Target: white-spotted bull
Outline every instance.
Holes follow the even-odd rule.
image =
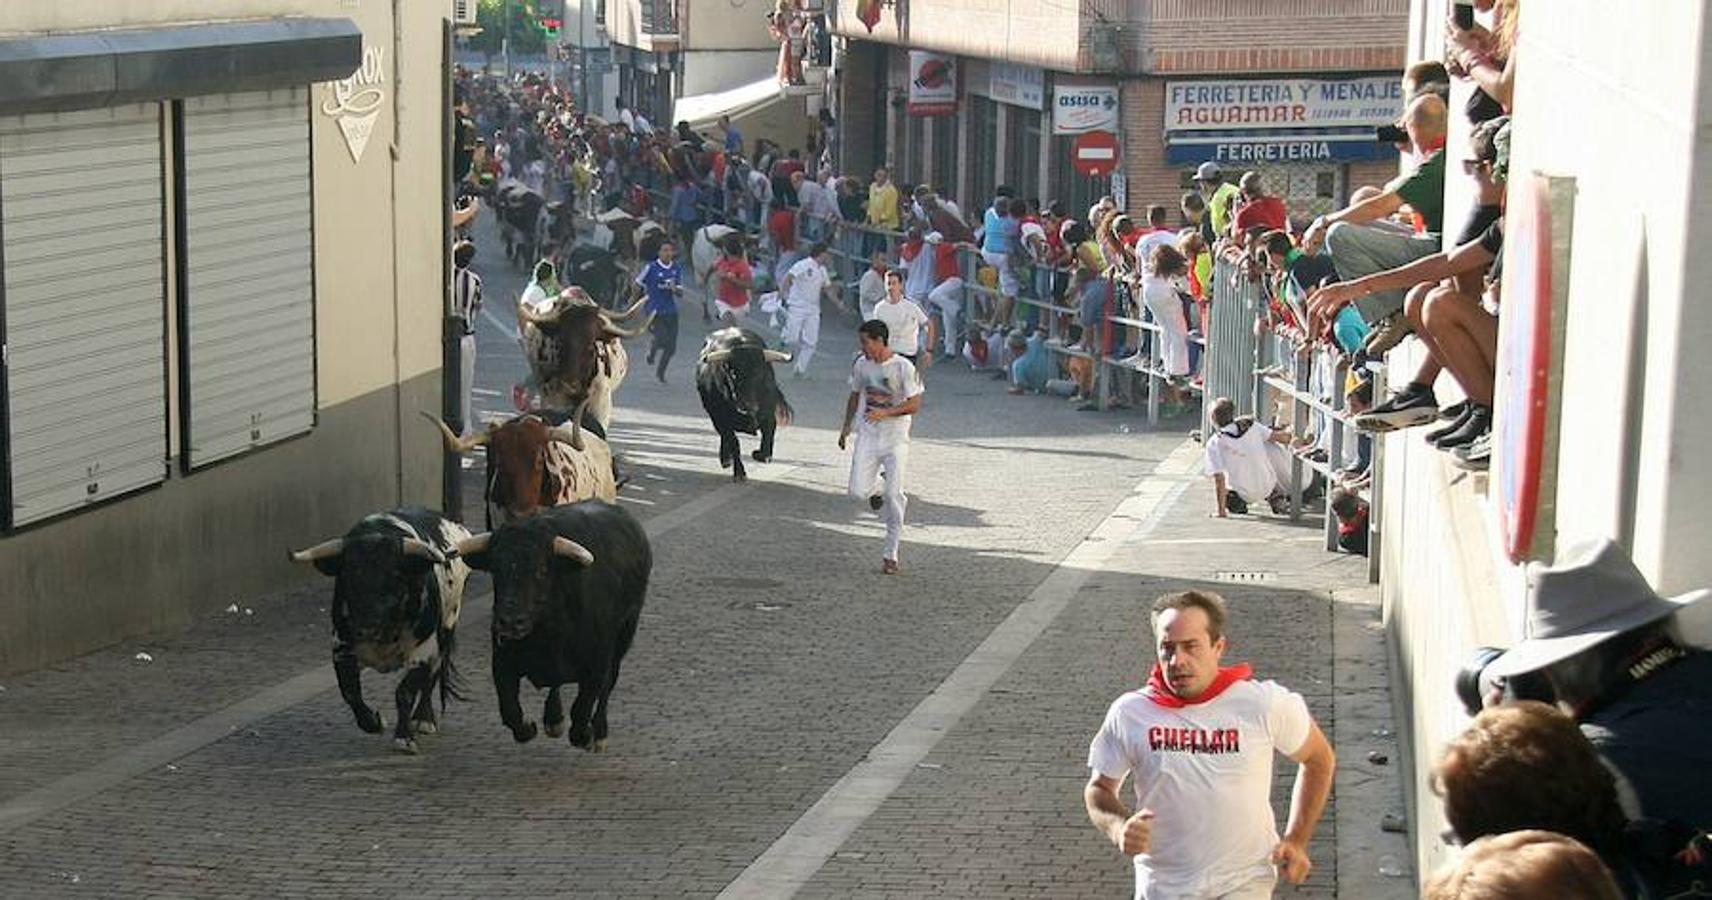
[[[612,452],[598,424],[580,407],[564,421],[552,412],[528,413],[494,425],[468,438],[459,438],[443,421],[427,413],[422,414],[440,428],[447,450],[462,455],[484,444],[487,448],[486,509],[488,526],[524,517],[541,508],[594,498],[609,501],[616,500],[617,483]]]
[[[608,735],[608,706],[622,661],[633,640],[645,599],[652,563],[649,539],[639,523],[622,508],[598,500],[557,507],[470,538],[459,545],[459,555],[475,568],[490,572],[493,580],[492,670],[502,720],[519,743],[537,736],[537,723],[525,718],[518,695],[522,678],[547,691],[542,720],[549,736],[559,736],[567,724],[560,687],[574,681],[579,687],[569,715],[569,743],[597,752],[603,749]]]
[[[640,303],[615,316],[597,307],[583,290],[574,287],[565,289],[545,312],[536,312],[521,306],[519,311],[525,354],[535,380],[540,385],[543,405],[555,409],[570,409],[588,401],[590,411],[603,429],[610,427],[615,394],[628,372],[628,357],[621,340],[645,333],[647,324],[626,331],[613,320],[630,318],[642,308]]]
[[[723,467],[733,468],[734,481],[747,479],[737,433],[760,434],[760,447],[752,454],[755,461],[766,462],[772,458],[776,427],[789,423],[793,412],[777,383],[771,363],[790,361],[788,354],[766,348],[764,341],[756,332],[738,328],[724,328],[709,334],[700,353],[696,369],[696,383],[702,404],[720,438],[720,462]]]
[[[443,708],[450,697],[459,696],[453,659],[455,630],[470,568],[455,557],[458,544],[471,536],[468,530],[437,513],[419,508],[407,508],[365,517],[341,537],[290,554],[292,561],[312,563],[320,572],[335,578],[331,615],[334,636],[333,663],[340,691],[362,730],[377,734],[385,728],[384,716],[364,703],[359,672],[365,667],[384,673],[406,669],[395,691],[397,721],[393,745],[404,752],[417,753],[416,734],[438,731],[432,696],[437,686]]]

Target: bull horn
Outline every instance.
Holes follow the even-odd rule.
[[[621,311],[607,311],[603,313],[604,317],[620,321],[632,318],[643,309],[647,301],[647,297],[640,297],[631,306]]]
[[[765,349],[763,352],[764,359],[769,363],[790,363],[792,358],[791,355],[782,351],[770,349]]]
[[[651,313],[648,317],[640,326],[630,330],[623,329],[613,324],[612,320],[603,313],[602,317],[603,339],[607,340],[638,337],[646,332],[655,318],[655,314]]]
[[[575,409],[569,426],[562,424],[554,428],[550,433],[551,439],[567,443],[578,452],[582,452],[584,448],[581,431],[581,424],[584,412],[589,403],[591,398],[586,396]]]
[[[583,566],[593,565],[594,559],[593,554],[580,544],[565,537],[555,537],[553,544],[553,551],[555,555],[576,560]]]
[[[441,431],[445,445],[448,451],[461,455],[487,443],[490,436],[487,432],[482,432],[467,438],[461,438],[455,434],[443,420],[425,411],[419,411],[420,415],[436,425]]]
[[[301,563],[312,562],[322,559],[337,556],[343,551],[344,538],[335,538],[303,550],[289,553],[289,557],[292,561]]]
[[[728,349],[711,351],[701,356],[701,362],[712,363],[723,362],[731,355],[732,351]]]
[[[456,553],[460,556],[466,556],[483,552],[487,550],[491,536],[491,532],[483,532],[461,540],[456,545]]]
[[[444,563],[446,560],[444,555],[438,548],[418,539],[406,537],[402,539],[401,545],[404,555],[426,559],[438,563]]]
[[[538,327],[544,324],[552,324],[558,321],[560,310],[556,303],[549,306],[550,314],[536,314],[529,305],[520,303],[518,307],[518,318],[526,324],[534,325]]]

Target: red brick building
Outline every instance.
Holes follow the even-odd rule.
[[[966,204],[983,203],[997,184],[1010,184],[1023,196],[1064,199],[1073,211],[1108,191],[1121,196],[1132,213],[1154,202],[1174,207],[1197,163],[1216,159],[1232,179],[1249,168],[1263,172],[1269,192],[1286,197],[1293,215],[1304,218],[1342,204],[1354,187],[1386,180],[1396,172],[1396,153],[1372,139],[1373,125],[1393,120],[1402,107],[1397,82],[1404,64],[1409,12],[1408,0],[913,0],[887,5],[872,32],[856,20],[853,0],[828,1],[827,12],[844,49],[835,84],[842,132],[841,169],[862,174],[887,163],[902,182],[931,182]],[[1071,167],[1072,129],[1114,130],[1122,157],[1113,179],[1078,176]],[[919,78],[926,64],[936,97],[926,98]]]

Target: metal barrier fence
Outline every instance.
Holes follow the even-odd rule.
[[[1257,415],[1258,382],[1256,378],[1257,362],[1256,326],[1263,312],[1264,294],[1261,284],[1241,267],[1221,255],[1215,255],[1211,289],[1212,300],[1208,318],[1207,351],[1203,357],[1202,369],[1206,396],[1231,398],[1239,415]]]

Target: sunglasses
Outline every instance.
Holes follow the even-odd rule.
[[[1488,161],[1476,159],[1464,159],[1462,162],[1462,167],[1465,173],[1471,175],[1477,174],[1482,166],[1489,165]]]

